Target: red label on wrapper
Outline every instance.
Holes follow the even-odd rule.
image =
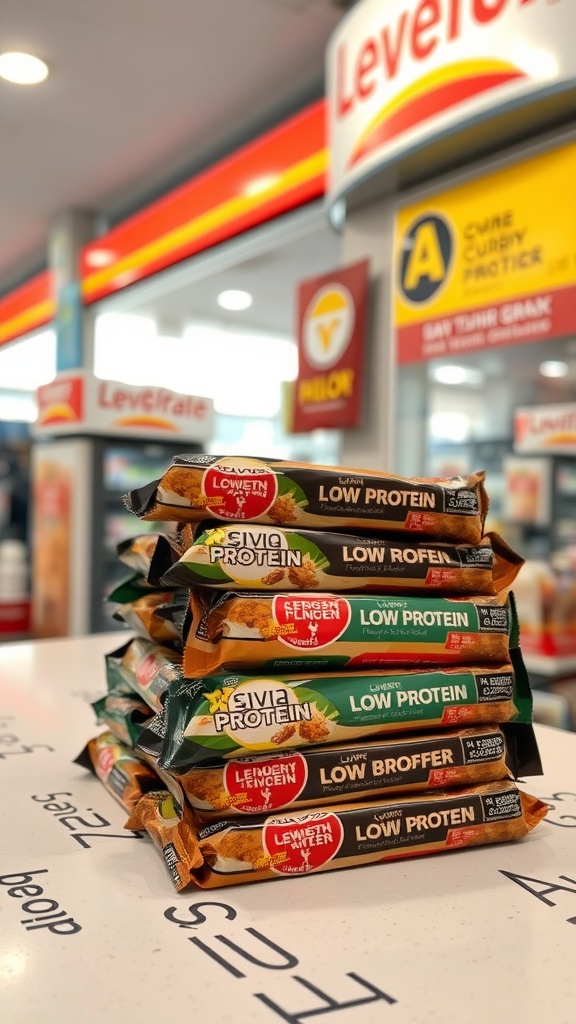
[[[270,819],[264,824],[262,838],[264,849],[271,859],[272,870],[282,874],[300,874],[310,872],[323,866],[336,855],[343,841],[344,831],[339,818],[334,814],[314,813],[302,816],[297,820],[288,818]]]
[[[234,467],[229,467],[223,462],[208,469],[204,475],[202,487],[206,498],[206,505],[214,515],[223,520],[248,520],[255,519],[265,514],[276,500],[278,488],[276,474],[266,467],[257,465],[239,466],[237,459]]]
[[[351,618],[351,606],[346,599],[327,594],[317,594],[309,598],[299,596],[279,595],[273,599],[272,614],[279,627],[278,639],[287,646],[299,649],[320,649],[332,643],[342,635],[348,626]]]
[[[272,758],[263,760],[250,758],[244,758],[227,763],[224,770],[224,785],[236,809],[245,813],[261,813],[283,807],[295,801],[303,790],[308,776],[306,761],[301,754],[287,752]]]

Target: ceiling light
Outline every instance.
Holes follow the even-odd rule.
[[[541,375],[551,378],[558,378],[566,376],[569,371],[569,367],[567,363],[563,361],[549,360],[540,364],[539,371]]]
[[[47,78],[49,71],[47,64],[40,59],[30,54],[19,52],[6,52],[0,55],[0,77],[12,83],[19,84],[38,84]]]
[[[236,311],[244,310],[251,306],[253,299],[249,292],[242,290],[225,290],[220,293],[217,298],[218,305],[227,310]]]
[[[481,383],[483,379],[483,375],[481,371],[477,369],[463,367],[457,365],[447,364],[436,367],[432,371],[432,376],[437,382],[448,385],[475,384]]]

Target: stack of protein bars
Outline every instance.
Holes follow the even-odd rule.
[[[192,882],[206,887],[307,873],[523,837],[544,815],[545,805],[517,790],[512,778],[541,771],[531,725],[531,693],[518,646],[517,624],[509,589],[523,561],[496,536],[482,534],[487,505],[482,473],[449,480],[421,480],[287,462],[195,455],[176,459],[161,480],[127,497],[128,507],[142,518],[180,522],[179,546],[159,542],[148,576],[148,583],[190,590],[190,614],[183,628],[183,664],[159,698],[162,707],[138,738],[136,753],[161,775],[141,799],[132,800],[128,828],[146,829],[162,852],[178,889]],[[147,676],[137,664],[134,676]]]

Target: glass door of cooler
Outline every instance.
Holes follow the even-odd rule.
[[[174,529],[173,525],[160,522],[148,522],[139,520],[124,507],[122,500],[127,491],[141,487],[160,477],[170,464],[174,456],[186,452],[197,452],[203,450],[197,445],[117,439],[94,440],[94,475],[93,562],[91,612],[91,633],[126,628],[113,619],[105,598],[120,581],[130,575],[130,570],[116,559],[116,546],[121,540],[144,533],[167,533]]]

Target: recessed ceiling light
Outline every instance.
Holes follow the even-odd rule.
[[[433,368],[432,375],[437,382],[448,385],[475,384],[480,384],[483,380],[483,372],[474,368],[468,368],[451,364],[447,364]]]
[[[223,291],[218,295],[217,300],[218,304],[224,309],[234,311],[239,311],[247,309],[251,305],[253,300],[251,295],[248,291],[231,289]]]
[[[17,52],[5,52],[0,55],[0,77],[12,83],[19,84],[38,84],[47,78],[49,71],[47,64],[39,58],[27,53]]]
[[[558,378],[566,376],[569,371],[569,367],[567,363],[563,361],[549,360],[540,364],[539,371],[541,375],[551,378]]]

